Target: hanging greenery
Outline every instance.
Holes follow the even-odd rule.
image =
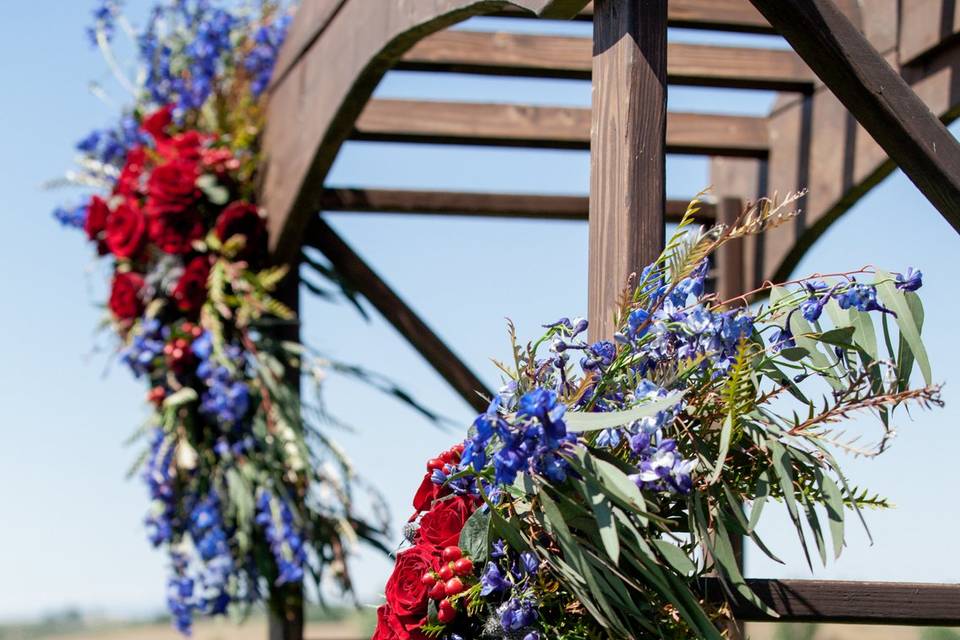
[[[114,126],[94,131],[78,143],[79,159],[66,179],[93,194],[79,206],[59,209],[54,214],[64,225],[81,229],[111,270],[107,322],[120,339],[119,357],[147,386],[151,415],[137,434],[146,445],[136,464],[152,499],[146,519],[149,541],[169,554],[168,604],[177,628],[188,634],[195,615],[243,614],[251,605],[289,586],[332,574],[346,590],[351,588],[346,559],[356,540],[363,539],[381,548],[387,515],[375,496],[363,504],[373,509],[372,519],[358,516],[356,486],[359,482],[347,458],[320,428],[325,412],[300,393],[300,370],[314,373],[317,381],[330,369],[361,379],[404,400],[410,397],[390,382],[359,367],[333,362],[314,368],[316,354],[290,338],[296,314],[276,296],[288,269],[268,264],[265,213],[256,202],[265,91],[293,9],[279,2],[222,3],[211,0],[162,0],[151,7],[144,29],[136,30],[123,15],[117,0],[100,0],[89,35],[134,101]],[[119,33],[130,36],[136,64],[129,71],[119,63],[113,44]]]
[[[885,451],[895,420],[908,406],[927,407],[942,405],[920,334],[923,323],[919,270],[896,275],[872,268],[764,286],[746,296],[766,295],[766,303],[748,308],[745,297],[724,301],[706,290],[710,256],[719,246],[789,220],[790,197],[784,202],[760,201],[733,224],[702,230],[691,225],[699,203],[695,200],[661,256],[625,291],[615,312],[616,335],[593,343],[584,339],[587,321],[560,319],[533,343],[518,343],[511,326],[512,361],[499,365],[506,383],[472,425],[464,442],[431,460],[414,501],[414,514],[379,611],[375,640],[513,638],[529,640],[721,637],[720,623],[732,616],[728,608],[704,598],[698,579],[715,573],[727,594],[770,612],[746,583],[734,555],[734,537],[747,536],[769,557],[778,560],[756,531],[765,505],[773,500],[785,505],[808,563],[827,562],[843,551],[848,514],[888,503],[847,480],[836,457],[838,450],[871,457]],[[858,414],[874,414],[880,431],[875,445],[862,444],[862,433],[844,434],[844,422]],[[909,387],[913,369],[918,368],[926,386]]]

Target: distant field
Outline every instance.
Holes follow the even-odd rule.
[[[788,625],[764,623],[752,623],[747,626],[748,637],[752,640],[960,640],[960,631],[941,629],[885,626],[841,625]]]

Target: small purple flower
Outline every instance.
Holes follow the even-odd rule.
[[[480,594],[483,596],[488,596],[494,593],[504,592],[510,590],[512,586],[503,576],[498,566],[492,562],[488,562],[481,577],[481,589]]]
[[[912,267],[908,267],[906,274],[896,273],[894,274],[896,278],[895,287],[903,291],[915,291],[922,287],[922,271],[913,269]]]

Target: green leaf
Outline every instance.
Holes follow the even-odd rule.
[[[604,549],[614,564],[619,563],[620,553],[620,542],[612,512],[612,506],[595,482],[587,482],[586,485],[590,494],[590,505],[594,515]]]
[[[925,384],[932,385],[932,375],[926,350],[920,336],[923,318],[922,313],[922,305],[919,305],[919,297],[913,294],[915,301],[908,301],[907,295],[896,289],[893,278],[890,274],[882,270],[878,269],[876,273],[877,279],[876,289],[881,302],[888,308],[896,313],[896,319],[902,339],[906,341],[921,371]]]
[[[668,541],[659,539],[651,541],[653,546],[670,566],[680,574],[688,577],[696,571],[696,566],[684,550]]]
[[[768,472],[764,471],[758,477],[755,486],[755,496],[750,515],[748,532],[754,531],[758,523],[766,501],[770,494],[770,484]]]
[[[627,410],[607,412],[567,412],[564,417],[568,431],[579,432],[598,430],[621,426],[647,417],[651,417],[679,403],[683,397],[683,393],[675,392],[663,398],[659,398],[653,401]]]
[[[191,387],[183,387],[183,388],[166,397],[163,402],[163,407],[166,409],[174,409],[189,403],[194,402],[198,399],[197,392]]]
[[[815,471],[816,478],[825,499],[824,505],[828,517],[835,559],[840,557],[844,543],[844,506],[841,491],[833,480],[819,469]]]
[[[464,525],[459,538],[459,547],[479,565],[486,562],[488,555],[490,520],[489,511],[485,512],[481,509],[477,509],[468,519]]]
[[[798,362],[809,356],[809,350],[799,347],[789,347],[781,349],[780,355],[789,360],[794,362]]]
[[[790,461],[790,457],[782,444],[775,439],[771,439],[767,442],[771,452],[773,467],[791,519],[796,530],[809,567],[812,571],[812,563],[800,519],[794,492]]]
[[[711,484],[716,483],[720,476],[723,470],[730,443],[733,424],[733,418],[731,414],[728,414],[725,419],[721,430],[718,457],[713,474],[708,481]]]

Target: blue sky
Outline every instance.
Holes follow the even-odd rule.
[[[71,605],[117,614],[154,611],[163,607],[164,558],[146,544],[141,525],[147,497],[139,482],[123,480],[136,451],[121,444],[146,415],[141,386],[111,360],[111,337],[97,332],[106,271],[79,234],[61,229],[49,215],[54,206],[76,194],[40,190],[40,185],[70,165],[73,142],[114,113],[87,90],[91,79],[109,84],[106,70],[82,34],[90,5],[86,2],[36,0],[8,5],[0,25],[0,80],[5,88],[0,130],[4,153],[0,159],[1,220],[0,389],[0,619],[23,618]],[[945,381],[946,410],[903,419],[893,449],[878,460],[848,462],[854,479],[890,497],[897,509],[868,515],[877,543],[871,548],[854,526],[842,560],[816,575],[852,579],[950,581],[960,573],[951,535],[959,525],[954,454],[960,447],[953,380],[960,380],[955,324],[960,309],[953,280],[960,239],[899,172],[878,186],[820,240],[798,267],[797,274],[857,268],[870,262],[895,271],[912,264],[925,272],[926,337],[936,379]],[[541,323],[585,312],[587,225],[575,223],[337,214],[328,219],[492,387],[499,381],[489,358],[507,353],[504,317],[513,318],[521,336],[533,336]],[[348,143],[327,181],[334,185],[584,194],[590,179],[587,153]],[[394,401],[336,377],[327,383],[326,400],[333,411],[357,427],[355,432],[336,434],[368,481],[381,488],[394,513],[395,532],[404,521],[425,460],[457,439],[457,432],[442,433]],[[360,363],[398,379],[416,396],[466,426],[472,417],[466,406],[386,323],[376,316],[367,324],[349,306],[328,304],[305,296],[303,311],[306,341],[340,359]],[[377,89],[380,96],[499,101],[588,106],[589,83],[394,73]],[[671,109],[760,114],[770,106],[771,94],[678,88],[670,92]],[[756,577],[809,577],[784,518],[774,513],[764,531],[788,564],[784,568],[749,554],[747,571]],[[691,196],[709,183],[705,158],[669,158],[668,192],[671,197]],[[373,598],[380,590],[391,563],[361,550],[354,566],[361,596]],[[468,27],[584,33],[588,26],[488,20],[473,20]],[[782,42],[764,37],[714,36],[712,42],[782,46]],[[674,40],[705,41],[702,33],[672,32]]]

